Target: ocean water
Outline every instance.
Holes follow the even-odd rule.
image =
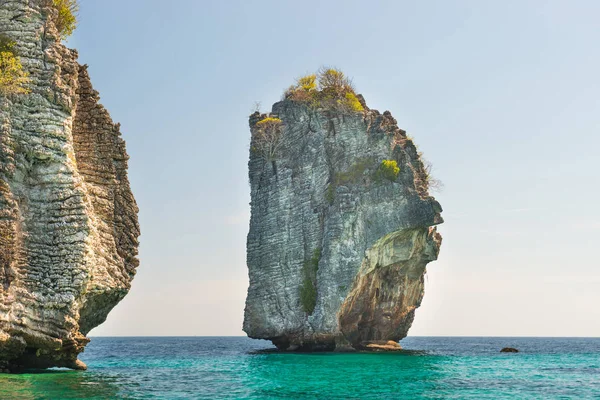
[[[0,375],[0,399],[331,399],[417,399],[462,398],[483,399],[567,399],[600,398],[600,338],[547,338],[409,337],[400,342],[406,350],[400,353],[363,353],[341,354],[334,353],[286,354],[267,351],[273,348],[269,342],[234,337],[110,338],[93,338],[81,359],[88,364],[88,371],[81,372],[61,370],[15,375]],[[508,346],[522,350],[518,354],[499,353],[500,348]]]

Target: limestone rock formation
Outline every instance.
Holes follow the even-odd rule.
[[[428,193],[428,172],[412,140],[400,129],[391,114],[368,109],[361,95],[357,95],[361,104],[355,110],[324,107],[288,98],[273,105],[271,114],[254,113],[250,116],[251,142],[249,173],[251,192],[251,217],[247,245],[247,261],[250,282],[247,296],[243,329],[250,337],[270,340],[281,350],[342,350],[382,348],[381,343],[395,349],[387,341],[397,341],[406,336],[424,294],[424,277],[427,263],[437,258],[442,238],[433,226],[443,223],[440,204]],[[265,130],[270,121],[278,121],[279,131],[276,135]],[[388,174],[386,167],[398,165],[399,169]],[[313,83],[303,85],[309,93],[313,93]],[[265,152],[265,137],[271,141]]]
[[[130,189],[127,174],[128,157],[118,124],[113,123],[108,113],[98,102],[98,94],[92,87],[86,66],[77,64],[77,52],[62,45],[54,23],[57,13],[51,0],[5,0],[0,3],[0,34],[16,42],[15,49],[29,75],[28,94],[0,94],[0,370],[24,367],[48,367],[57,366],[82,369],[86,366],[76,358],[88,341],[86,334],[105,320],[108,313],[128,292],[138,264],[137,254],[139,230],[137,215],[138,209]]]

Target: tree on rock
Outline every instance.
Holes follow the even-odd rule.
[[[252,150],[261,154],[266,161],[274,161],[277,152],[281,144],[282,124],[281,118],[268,117],[256,123],[256,129],[253,143]]]

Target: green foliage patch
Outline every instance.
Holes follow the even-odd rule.
[[[311,259],[304,262],[302,271],[303,275],[303,279],[300,288],[300,301],[303,309],[309,316],[313,313],[316,305],[317,293],[317,278],[318,266],[321,255],[321,249],[317,248],[313,253]]]
[[[383,160],[374,175],[374,179],[378,181],[385,179],[391,181],[395,181],[399,175],[400,169],[397,164],[396,160]]]
[[[344,112],[363,112],[364,108],[357,97],[351,80],[340,70],[333,68],[321,68],[317,74],[312,74],[301,77],[297,79],[295,85],[290,86],[284,94],[284,98],[294,101],[305,103],[315,108],[321,107],[338,110]]]
[[[256,125],[259,129],[263,129],[270,125],[278,125],[282,123],[282,120],[278,118],[274,117],[267,117],[263,119],[256,123]]]
[[[55,24],[62,40],[64,40],[69,37],[73,33],[77,26],[77,16],[79,8],[78,0],[53,0],[53,6],[58,10],[58,15],[55,21]]]
[[[306,91],[310,91],[317,90],[317,78],[316,74],[313,74],[298,78],[297,83],[297,84],[302,90]]]
[[[332,183],[330,183],[327,187],[325,194],[325,198],[330,205],[334,205],[333,204],[335,200],[335,195],[336,185]]]
[[[354,164],[352,164],[348,170],[344,172],[340,172],[336,173],[334,181],[336,185],[344,185],[352,183],[359,181],[364,174],[366,170],[370,168],[374,163],[372,159],[368,157],[358,159]]]
[[[345,99],[343,100],[338,100],[338,101],[343,103],[345,107],[346,107],[354,111],[359,112],[363,111],[364,109],[362,105],[357,97],[354,93],[348,92],[345,95]]]
[[[19,58],[16,54],[14,48],[16,42],[5,36],[0,36],[0,93],[5,95],[12,94],[24,94],[29,93],[29,89],[26,88],[26,84],[29,83],[28,73],[23,70],[23,66]]]
[[[335,200],[336,186],[355,184],[359,182],[365,175],[365,173],[368,169],[373,168],[375,161],[369,157],[358,158],[346,171],[335,173],[333,179],[328,186],[325,192],[325,198],[331,206]]]
[[[8,37],[4,35],[0,35],[0,52],[10,52],[14,54],[15,53],[14,48],[16,44],[16,42]]]

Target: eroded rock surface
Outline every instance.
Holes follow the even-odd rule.
[[[381,343],[397,349],[386,342],[405,338],[423,297],[426,264],[437,258],[442,238],[433,227],[442,222],[440,205],[428,192],[428,175],[414,144],[398,126],[391,114],[369,110],[359,96],[366,110],[355,112],[328,110],[289,100],[276,103],[270,115],[253,114],[250,118],[252,137],[249,166],[251,193],[251,218],[247,244],[247,259],[250,283],[245,307],[244,330],[250,337],[271,340],[278,348],[288,350],[329,350],[381,348]],[[267,117],[281,119],[282,133],[275,157],[269,159],[258,151],[257,123]],[[383,160],[395,160],[400,171],[396,179],[382,178],[376,174]],[[314,268],[314,309],[306,300],[307,268]]]
[[[16,42],[16,50],[30,78],[29,94],[0,96],[0,369],[59,366],[80,369],[86,366],[76,359],[88,341],[86,334],[105,320],[108,313],[128,292],[138,263],[137,254],[139,230],[137,219],[138,210],[127,179],[127,156],[118,125],[113,123],[107,111],[98,103],[99,97],[92,87],[86,67],[77,64],[77,52],[62,45],[53,22],[56,13],[51,0],[5,0],[0,3],[0,33]]]

